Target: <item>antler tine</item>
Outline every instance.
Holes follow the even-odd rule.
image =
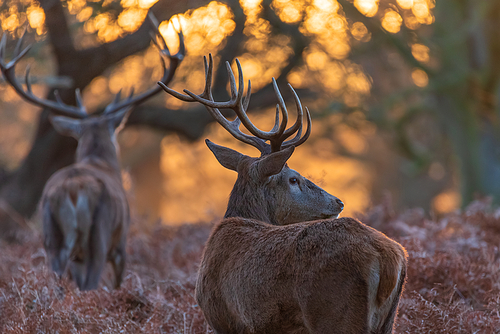
[[[272,78],[272,80],[273,88],[278,99],[277,112],[277,121],[278,119],[278,106],[280,107],[282,112],[283,118],[283,120],[281,124],[278,133],[280,137],[285,131],[287,125],[288,119],[288,112],[286,106],[286,105],[277,85],[275,78]],[[277,123],[276,121],[275,125],[276,127]]]
[[[54,96],[57,102],[57,103],[62,104],[63,102],[61,96],[60,98],[60,94],[58,90],[56,90],[58,89],[54,90]]]
[[[27,92],[31,94],[32,92],[32,88],[31,83],[29,79],[29,77],[31,67],[29,63],[26,68],[25,75],[25,81]],[[58,90],[55,90],[55,94],[57,91]]]
[[[2,34],[2,37],[0,41],[0,62],[2,65],[3,68],[5,65],[3,61],[6,44],[6,33]]]
[[[132,87],[128,96],[127,99],[132,99],[132,98],[134,94],[134,87]]]
[[[294,97],[295,105],[296,103],[297,114],[297,118],[294,124],[283,133],[284,140],[290,136],[294,133],[301,127],[303,120],[303,110],[302,105],[298,96],[293,88],[289,83],[288,86],[290,89]]]
[[[205,78],[206,79],[205,86],[204,90],[201,96],[208,98],[213,101],[212,91],[212,87],[213,67],[213,58],[211,54],[209,54],[209,62],[207,67],[207,63],[205,55],[204,57]]]
[[[302,123],[301,123],[297,132],[296,136],[292,139],[283,143],[280,148],[287,148],[291,146],[295,146],[296,147],[300,145],[306,141],[310,135],[312,122],[310,113],[307,107],[305,107],[305,111],[307,119],[307,129],[303,137],[301,137],[302,131]]]
[[[21,53],[20,52],[20,51],[22,44],[27,28],[28,27],[25,27],[23,32],[21,36],[18,41],[17,40],[16,46],[14,50],[14,55],[16,56]]]
[[[245,99],[245,103],[242,103],[242,99],[244,90],[243,75],[240,62],[236,60],[239,76],[239,84],[237,88],[235,78],[231,68],[228,62],[226,62],[231,90],[231,100],[224,102],[217,102],[210,98],[209,99],[186,90],[183,91],[193,99],[207,107],[212,107],[216,112],[220,108],[228,108],[233,110],[246,128],[255,136],[263,140],[271,140],[280,136],[279,132],[274,130],[274,128],[268,132],[263,131],[257,128],[249,119],[244,106],[248,107],[249,101],[249,97]],[[286,112],[282,110],[283,113]]]
[[[267,144],[262,139],[242,133],[240,129],[241,121],[239,117],[237,117],[232,121],[231,121],[224,117],[218,108],[210,105],[211,104],[221,104],[214,101],[212,94],[213,58],[210,53],[208,63],[206,57],[204,57],[205,81],[205,87],[202,94],[197,95],[190,91],[185,89],[184,91],[187,95],[182,94],[168,87],[160,82],[158,84],[169,94],[185,102],[199,102],[203,104],[215,120],[220,124],[232,135],[239,140],[255,147],[262,152],[267,152]],[[239,94],[235,94],[235,83],[232,87],[232,94],[233,98],[225,104],[234,104],[234,101],[238,101],[245,112],[248,106],[251,93],[251,85],[249,80],[249,85],[247,95],[241,104],[241,97],[243,89],[238,89]],[[243,88],[242,82],[243,78],[240,72],[240,87]],[[232,74],[230,67],[228,67],[231,74]]]
[[[251,94],[251,82],[252,81],[248,80],[248,86],[246,95],[243,99],[243,110],[247,111],[250,102]]]
[[[21,49],[23,38],[22,36],[16,45],[13,59],[6,64],[4,59],[6,46],[6,37],[5,33],[2,37],[0,44],[0,69],[5,79],[10,85],[21,97],[30,102],[41,107],[48,108],[56,112],[70,117],[83,118],[87,116],[85,108],[81,106],[77,107],[65,104],[60,99],[57,102],[49,100],[41,99],[33,94],[29,75],[30,71],[30,67],[28,66],[25,73],[26,89],[25,91],[22,84],[17,81],[15,74],[15,67],[21,58],[25,56],[32,46],[30,44],[22,50]]]
[[[179,40],[179,51],[174,55],[171,54],[165,41],[158,30],[158,22],[152,13],[148,13],[148,17],[154,28],[155,34],[159,41],[153,38],[153,42],[160,50],[162,65],[164,70],[162,79],[158,82],[159,86],[156,86],[147,91],[135,96],[134,98],[131,97],[120,102],[116,101],[106,107],[106,113],[112,113],[127,107],[136,105],[141,103],[160,92],[162,88],[165,89],[172,79],[179,65],[184,58],[186,51],[182,31],[178,31],[177,33]],[[167,69],[165,58],[169,59],[170,66]]]
[[[208,62],[204,56],[205,80],[205,88],[202,94],[197,95],[190,91],[185,89],[184,91],[187,95],[179,93],[160,83],[159,84],[166,92],[181,100],[188,102],[192,102],[196,101],[204,105],[212,116],[229,132],[236,138],[259,149],[263,155],[278,151],[282,148],[302,144],[309,136],[311,128],[311,121],[309,111],[306,109],[308,120],[308,129],[302,138],[303,109],[299,98],[295,91],[291,85],[288,86],[292,91],[297,109],[297,119],[293,125],[287,130],[288,112],[283,98],[280,92],[275,79],[272,80],[275,93],[278,99],[278,103],[276,107],[276,114],[274,126],[270,131],[266,132],[259,129],[251,122],[246,113],[249,105],[251,94],[251,82],[249,81],[246,95],[244,95],[244,82],[241,64],[237,58],[236,63],[238,70],[238,84],[236,84],[236,79],[229,63],[226,63],[231,93],[231,97],[229,101],[221,102],[214,101],[211,90],[213,67],[213,61],[211,53]],[[237,114],[235,120],[230,121],[222,115],[219,108],[228,108],[233,110]],[[253,136],[245,135],[239,128],[242,123]],[[297,135],[291,140],[285,142],[285,140],[297,131]],[[283,119],[280,123],[280,111]],[[270,140],[270,145],[264,142]]]
[[[76,88],[75,91],[75,97],[77,105],[80,108],[85,108],[83,104],[83,101],[80,89],[78,88]]]
[[[303,143],[308,137],[310,133],[310,127],[311,123],[310,118],[310,114],[308,114],[308,128],[303,138],[301,138],[302,131],[303,117],[303,110],[302,105],[298,96],[292,86],[289,83],[288,86],[293,94],[297,110],[297,118],[295,122],[291,127],[287,129],[281,128],[280,135],[278,138],[271,140],[271,151],[274,152],[278,151],[283,148],[293,145],[297,146]],[[279,106],[282,110],[286,110],[285,104],[281,94],[277,86],[276,82],[273,77],[273,86],[279,101]],[[286,139],[291,136],[294,132],[297,132],[296,136],[291,140],[285,142]],[[287,118],[287,112],[282,114]],[[282,123],[282,125],[287,122],[285,119]],[[276,122],[275,126],[278,124]],[[283,145],[286,143],[286,146]]]

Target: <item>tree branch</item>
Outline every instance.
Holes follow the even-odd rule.
[[[393,45],[411,66],[419,68],[423,70],[430,75],[432,75],[432,70],[417,60],[414,57],[409,46],[397,36],[384,30],[381,25],[378,19],[374,17],[367,17],[359,12],[355,6],[350,2],[346,0],[338,0],[339,4],[341,4],[346,16],[353,20],[362,22],[373,35],[375,35],[382,40],[386,41]],[[402,29],[404,29],[403,25]]]
[[[282,21],[279,18],[271,7],[272,1],[267,0],[263,2],[264,14],[263,16],[268,20],[275,31],[292,37],[293,53],[287,61],[287,65],[283,69],[277,79],[277,83],[285,83],[288,75],[292,70],[303,62],[303,52],[309,45],[311,41],[301,33],[297,24],[288,24]]]
[[[246,17],[238,0],[232,0],[227,3],[234,15],[234,19],[236,26],[231,36],[227,38],[225,46],[219,53],[220,61],[215,72],[214,78],[213,91],[214,98],[222,100],[229,98],[226,88],[227,74],[225,63],[227,61],[231,64],[241,51],[246,37],[243,32],[245,27]]]

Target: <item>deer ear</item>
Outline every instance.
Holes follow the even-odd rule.
[[[270,154],[262,158],[258,163],[258,172],[260,177],[266,178],[277,174],[281,172],[287,161],[291,156],[294,151],[295,147],[291,145],[289,148]]]
[[[59,134],[73,137],[78,140],[81,136],[83,131],[83,125],[81,120],[67,117],[63,116],[55,116],[49,115],[49,119],[52,124],[54,128]]]
[[[237,171],[237,167],[241,159],[246,156],[238,152],[229,148],[217,145],[210,141],[211,140],[206,139],[205,141],[210,150],[212,151],[216,158],[222,166],[233,171]]]

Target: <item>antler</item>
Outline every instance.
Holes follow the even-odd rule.
[[[18,40],[14,53],[14,58],[6,64],[4,59],[6,44],[6,35],[4,34],[0,42],[0,69],[5,79],[15,90],[19,95],[28,101],[38,106],[45,107],[64,115],[76,118],[84,118],[88,116],[86,109],[83,105],[79,88],[75,90],[77,106],[67,105],[61,99],[57,90],[54,92],[56,101],[47,100],[38,97],[33,94],[29,77],[30,67],[27,67],[25,76],[26,90],[24,90],[22,84],[18,82],[15,76],[15,67],[21,58],[25,56],[30,49],[31,45],[20,51],[24,35]],[[180,42],[179,50],[175,55],[171,55],[165,41],[158,30],[158,22],[152,13],[148,13],[148,17],[154,30],[152,37],[154,43],[159,48],[163,67],[163,76],[160,82],[166,85],[171,81],[177,68],[184,57],[186,51],[182,31],[178,31],[179,44]],[[161,91],[161,87],[155,86],[155,87],[134,97],[133,96],[133,89],[127,99],[121,100],[121,91],[118,92],[112,102],[106,106],[104,113],[113,113],[124,108],[128,108],[141,103]],[[166,60],[168,57],[170,65],[168,69],[166,66]]]
[[[176,70],[181,62],[184,58],[186,53],[183,34],[182,31],[177,32],[179,40],[179,51],[174,55],[171,54],[165,41],[158,28],[159,26],[158,22],[154,15],[150,12],[148,13],[148,17],[154,31],[151,35],[153,41],[160,51],[161,59],[164,71],[162,79],[158,81],[167,86],[171,80],[172,80]],[[111,113],[129,106],[137,105],[155,95],[161,91],[161,87],[155,85],[155,87],[132,98],[134,92],[132,91],[127,99],[120,101],[121,91],[117,93],[113,102],[106,107],[104,113]],[[169,68],[166,67],[166,59],[169,58]]]
[[[299,98],[292,86],[288,85],[294,96],[297,110],[297,119],[294,124],[290,128],[286,129],[288,118],[288,112],[284,101],[274,78],[272,80],[275,93],[278,99],[278,103],[276,107],[276,114],[275,123],[273,127],[270,131],[266,132],[259,129],[252,123],[248,117],[247,112],[251,94],[251,82],[248,81],[247,95],[243,98],[244,86],[244,82],[242,70],[239,60],[236,59],[239,81],[237,87],[235,78],[229,63],[226,62],[229,78],[231,90],[231,100],[224,102],[215,102],[213,98],[211,89],[213,72],[213,59],[211,54],[209,54],[209,63],[204,56],[205,76],[206,81],[204,90],[202,94],[197,95],[187,90],[183,90],[187,95],[182,94],[175,91],[160,82],[158,84],[168,93],[181,100],[188,102],[199,102],[203,104],[214,118],[231,134],[239,140],[255,147],[264,155],[292,146],[298,146],[307,140],[311,131],[311,119],[309,111],[307,107],[305,108],[308,125],[304,136],[302,136],[303,114],[303,109]],[[233,110],[237,116],[233,121],[230,121],[222,115],[219,108],[228,108]],[[242,123],[253,136],[248,135],[241,132],[240,127]],[[296,132],[298,133],[292,140],[284,141]],[[280,110],[283,118],[280,124]],[[268,139],[270,144],[265,143]]]
[[[6,64],[4,60],[6,44],[6,34],[3,34],[0,44],[0,69],[5,79],[15,90],[19,95],[28,101],[36,105],[49,108],[65,115],[77,118],[83,118],[87,116],[86,110],[82,103],[81,95],[79,89],[75,90],[77,106],[73,106],[63,103],[57,91],[54,92],[56,99],[56,101],[47,100],[39,98],[33,94],[29,77],[30,67],[27,67],[25,76],[26,86],[26,91],[23,89],[22,84],[18,82],[15,76],[15,66],[23,56],[24,57],[31,48],[31,44],[21,51],[20,52],[24,36],[24,33],[18,41],[14,53],[14,58]]]

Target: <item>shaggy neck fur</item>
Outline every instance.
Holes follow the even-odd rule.
[[[76,154],[76,162],[86,162],[101,167],[106,166],[120,173],[120,167],[115,147],[111,140],[107,138],[106,139],[100,138],[95,134],[90,133],[85,138],[81,137]]]
[[[228,206],[224,218],[235,217],[239,217],[257,220],[272,224],[277,225],[275,217],[275,207],[276,205],[275,196],[269,193],[268,187],[264,184],[258,184],[250,179],[246,173],[239,173],[237,180],[233,188],[228,202]],[[242,175],[246,175],[246,177],[242,177]]]

